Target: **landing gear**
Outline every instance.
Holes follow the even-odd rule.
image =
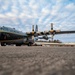
[[[21,44],[16,44],[16,46],[21,46]]]
[[[6,46],[6,43],[1,42],[1,46]]]
[[[28,46],[30,46],[34,43],[30,42],[29,41]]]

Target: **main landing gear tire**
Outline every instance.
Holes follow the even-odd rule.
[[[6,46],[6,44],[5,43],[1,43],[1,46]]]
[[[16,44],[16,46],[21,46],[21,44]]]
[[[29,41],[28,46],[31,46],[32,44],[32,42],[30,42]]]

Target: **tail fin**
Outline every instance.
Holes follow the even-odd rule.
[[[53,30],[53,23],[51,23],[51,30]]]
[[[38,32],[38,25],[36,25],[35,30],[35,32]]]

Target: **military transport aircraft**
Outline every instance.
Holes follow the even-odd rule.
[[[15,29],[16,28],[11,28],[3,26],[4,27],[0,27],[0,40],[1,46],[4,46],[14,44],[17,46],[21,46],[21,45],[25,44],[29,46],[33,44],[34,42],[34,37],[41,36],[43,35],[45,37],[43,37],[45,40],[47,35],[52,35],[51,39],[52,38],[53,41],[53,36],[57,34],[64,34],[71,33],[75,33],[75,30],[71,31],[63,31],[57,30],[53,30],[53,23],[51,23],[51,30],[47,31],[40,32],[39,33],[38,28],[37,24],[34,32],[34,26],[33,24],[32,30],[33,31],[24,33]]]

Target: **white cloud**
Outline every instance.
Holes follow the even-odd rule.
[[[0,14],[0,18],[5,18],[6,16],[2,14]]]
[[[6,16],[10,18],[11,17],[16,17],[16,14],[14,14],[9,12],[5,14]]]
[[[9,1],[5,0],[6,1],[2,1],[3,5],[2,4],[0,5],[3,10],[7,10],[8,8],[9,3],[10,5]]]
[[[73,3],[69,3],[71,4],[68,4],[65,8],[69,10],[74,10],[75,8],[75,4]]]

